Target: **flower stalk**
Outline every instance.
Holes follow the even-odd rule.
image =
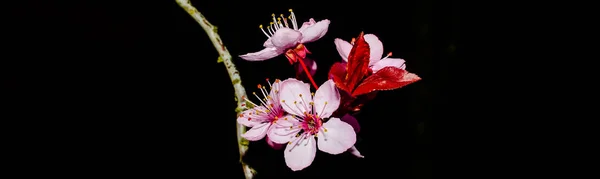
[[[243,100],[246,96],[245,88],[242,85],[240,75],[232,61],[232,57],[223,43],[217,32],[217,27],[213,25],[193,6],[191,4],[189,0],[176,0],[177,4],[182,8],[204,29],[219,54],[218,62],[222,61],[226,68],[232,82],[234,88],[237,104],[236,113],[240,114],[246,102]],[[248,149],[248,141],[241,136],[246,132],[246,128],[242,124],[236,123],[237,139],[240,157],[240,162],[242,166],[244,173],[246,179],[252,179],[256,173],[256,171],[244,162],[242,159]]]

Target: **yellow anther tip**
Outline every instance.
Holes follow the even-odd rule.
[[[273,14],[272,12],[272,16],[275,16],[274,12]]]
[[[292,12],[292,9],[287,10],[290,12]]]
[[[260,26],[259,24],[259,28],[263,28],[263,27],[262,23]]]
[[[270,22],[271,25],[275,23],[271,22]]]

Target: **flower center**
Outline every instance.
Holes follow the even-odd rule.
[[[251,108],[255,109],[256,114],[266,113],[271,121],[275,121],[279,118],[283,116],[283,111],[280,105],[275,105],[274,100],[269,94],[269,92],[266,88],[266,87],[259,84],[258,83],[257,88],[260,90],[261,96],[257,95],[257,93],[253,91],[253,95],[260,101],[261,106],[265,107],[265,109],[261,110],[259,108],[255,108],[259,106],[259,105],[244,97],[242,100],[244,100],[247,104],[252,105],[252,107],[247,106],[249,105],[242,104],[243,106],[247,108]],[[270,83],[268,77],[266,80],[269,85],[270,88],[272,88],[272,84]],[[274,94],[278,94],[280,92],[277,90],[273,90]],[[281,81],[277,78],[274,83],[278,83]]]
[[[314,134],[318,133],[319,130],[322,125],[322,121],[318,116],[310,114],[307,113],[302,122],[302,128],[305,132],[310,134]]]
[[[273,12],[272,17],[272,21],[271,21],[269,26],[266,27],[266,32],[262,24],[259,27],[264,34],[266,36],[269,38],[273,36],[277,30],[281,29],[282,28],[293,28],[294,30],[298,30],[298,26],[296,18],[294,13],[291,8],[289,10],[290,14],[287,19],[283,14],[280,14],[280,17],[276,17],[276,16]],[[288,22],[288,18],[290,22],[289,24]]]

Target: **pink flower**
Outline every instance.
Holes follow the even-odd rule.
[[[264,42],[263,46],[266,47],[262,50],[257,52],[240,55],[241,58],[251,61],[260,61],[270,59],[285,53],[286,56],[292,65],[299,58],[305,59],[306,53],[310,53],[304,46],[303,44],[315,41],[323,37],[327,32],[330,21],[326,19],[318,22],[311,18],[308,22],[304,22],[299,29],[298,26],[295,15],[290,8],[291,15],[289,17],[290,23],[287,22],[288,18],[285,18],[282,13],[277,19],[273,13],[272,16],[272,21],[265,32],[265,30],[261,24],[260,27],[263,32],[268,39]]]
[[[356,133],[351,125],[342,121],[338,118],[329,118],[332,114],[340,106],[340,95],[332,80],[329,80],[320,86],[314,95],[310,93],[310,84],[291,78],[282,82],[280,95],[281,105],[285,111],[293,116],[284,120],[279,120],[277,125],[273,130],[275,135],[268,136],[275,142],[289,142],[284,151],[284,155],[287,166],[294,171],[301,170],[311,165],[315,157],[317,148],[324,152],[332,154],[339,154],[344,152],[351,148],[356,142]]]
[[[255,107],[243,111],[237,119],[238,123],[252,128],[245,133],[241,135],[248,140],[253,141],[260,140],[266,136],[274,128],[273,124],[281,118],[285,118],[286,115],[279,102],[279,92],[281,81],[276,79],[273,84],[269,84],[271,88],[269,93],[264,86],[258,85],[258,89],[259,88],[263,96],[262,100],[256,93],[253,93],[260,101],[261,106],[254,103],[247,99],[243,99]],[[272,147],[276,148],[275,145],[270,144]]]
[[[369,67],[374,73],[381,69],[385,67],[390,66],[396,67],[404,70],[406,67],[405,60],[398,58],[388,58],[392,55],[391,51],[386,57],[381,58],[384,51],[382,42],[378,38],[378,37],[372,34],[365,34],[364,38],[370,48],[370,56]],[[352,48],[352,44],[346,41],[336,38],[334,41],[337,50],[340,55],[343,59],[344,62],[348,63],[348,57]]]

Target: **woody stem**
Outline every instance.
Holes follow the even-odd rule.
[[[191,4],[189,0],[176,0],[177,4],[187,12],[205,31],[219,54],[219,61],[223,61],[233,85],[237,104],[236,111],[239,115],[244,107],[245,103],[243,99],[246,95],[245,89],[242,85],[240,75],[232,61],[232,57],[222,41],[217,31],[217,27],[213,25],[193,6]],[[242,160],[248,149],[248,140],[244,139],[241,135],[246,132],[246,127],[238,123],[236,126],[239,154],[240,154],[240,163],[246,179],[253,179],[257,172],[250,166]]]
[[[318,87],[312,77],[312,76],[309,71],[304,62],[304,59],[298,55],[296,56],[300,58],[299,60],[298,60],[303,68],[310,81],[315,89],[318,89]]]

